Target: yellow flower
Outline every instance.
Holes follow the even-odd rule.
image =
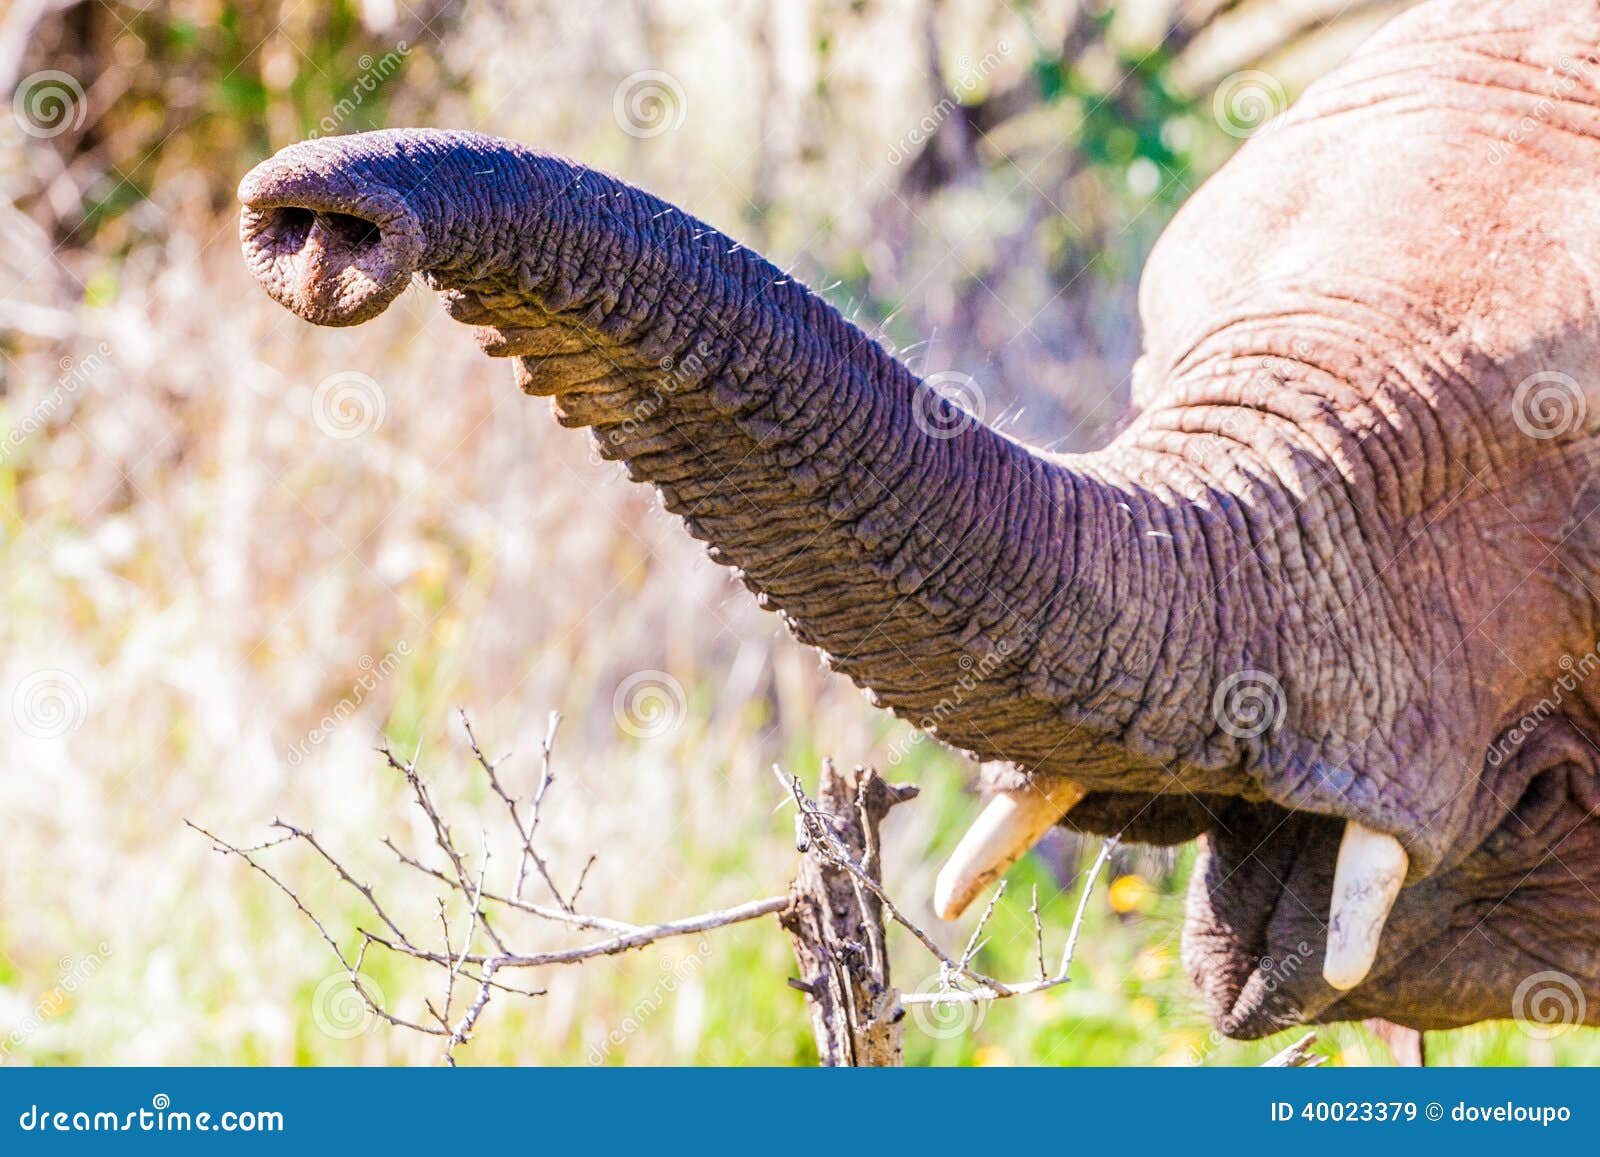
[[[976,1049],[973,1056],[974,1065],[980,1067],[992,1067],[1009,1066],[1013,1063],[1009,1055],[1000,1047],[993,1045],[984,1045]]]
[[[57,1016],[67,1011],[71,1003],[70,995],[63,989],[58,986],[48,991],[40,1002],[40,1009],[45,1016]]]
[[[1140,981],[1147,982],[1158,980],[1166,976],[1172,963],[1172,954],[1164,944],[1148,944],[1141,947],[1135,957],[1132,967],[1133,976]]]
[[[1108,895],[1111,908],[1119,914],[1125,915],[1146,910],[1154,897],[1154,890],[1148,881],[1135,873],[1118,877],[1110,886]]]

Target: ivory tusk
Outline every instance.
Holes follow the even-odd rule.
[[[934,908],[940,919],[953,920],[989,885],[996,880],[1052,828],[1087,793],[1082,787],[1065,779],[1049,778],[1019,790],[1002,792],[991,798],[975,822],[968,829],[937,878],[934,894]]]
[[[1334,989],[1349,990],[1364,981],[1376,957],[1385,922],[1407,874],[1409,863],[1407,852],[1394,837],[1373,830],[1353,820],[1347,823],[1336,862],[1323,976]]]

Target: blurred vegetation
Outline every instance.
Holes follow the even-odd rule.
[[[926,789],[889,822],[888,879],[915,912],[973,808],[969,766],[871,709],[779,630],[643,493],[538,412],[419,291],[359,331],[310,331],[266,300],[240,269],[232,195],[241,173],[272,150],[306,135],[412,123],[480,128],[569,154],[653,188],[790,266],[924,370],[962,369],[984,384],[990,420],[1065,449],[1102,439],[1127,397],[1137,270],[1164,221],[1240,139],[1219,123],[1212,93],[1225,78],[1258,68],[1291,95],[1397,4],[1318,4],[816,0],[801,4],[402,0],[98,2],[15,0],[0,18],[0,86],[20,109],[48,73],[68,77],[59,120],[0,119],[0,696],[48,675],[63,692],[64,727],[0,727],[0,1030],[18,1034],[3,1056],[25,1062],[431,1062],[434,1043],[338,1021],[334,963],[280,895],[181,827],[185,816],[242,840],[278,814],[357,854],[374,881],[396,883],[377,834],[422,837],[370,745],[420,746],[442,794],[468,810],[488,803],[464,775],[450,709],[468,704],[488,744],[534,752],[549,709],[567,715],[549,832],[568,871],[599,850],[585,904],[618,919],[664,919],[781,890],[794,864],[768,765],[908,758],[887,770]],[[783,936],[756,924],[687,944],[537,977],[548,996],[500,1005],[463,1057],[469,1063],[806,1063],[812,1046]],[[1214,1040],[1177,958],[1187,856],[1127,849],[1092,907],[1073,986],[953,1026],[918,1017],[907,1038],[912,1063],[1251,1064],[1285,1043]],[[1058,944],[1091,850],[1061,836],[1019,869],[980,958],[985,972],[1019,976],[1031,970],[1030,884]],[[1591,1033],[1545,1042],[1494,1026],[1437,1036],[1434,1057],[1473,1064],[1600,1060]],[[669,671],[686,695],[681,725],[648,741],[619,728],[611,706],[619,683],[640,670]],[[611,111],[620,84],[643,69],[671,76],[677,127],[646,139],[625,132]],[[371,420],[359,437],[334,437],[318,419],[318,389],[340,374],[370,383]],[[313,863],[286,869],[347,936],[360,915]],[[416,1011],[418,977],[376,960],[373,976],[398,1007]],[[1356,1064],[1379,1058],[1362,1029],[1328,1031],[1328,1052]],[[896,944],[899,981],[920,984],[935,971],[916,945]],[[392,676],[367,677],[399,652]]]

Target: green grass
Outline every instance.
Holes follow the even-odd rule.
[[[1164,858],[1128,848],[1091,899],[1069,987],[985,1006],[914,1010],[906,1025],[908,1065],[1247,1065],[1259,1063],[1300,1034],[1292,1031],[1262,1042],[1239,1043],[1213,1035],[1178,959],[1183,887],[1193,853]],[[540,999],[500,998],[461,1057],[462,1063],[779,1065],[816,1062],[802,997],[784,983],[794,970],[786,939],[775,922],[766,920],[523,979],[552,990]],[[281,977],[255,977],[286,1019],[277,1028],[237,1023],[240,992],[218,959],[231,956],[196,927],[170,945],[190,998],[207,1009],[216,1048],[196,1059],[307,1064],[426,1062],[436,1042],[363,1021],[329,1027],[330,1001],[317,992],[334,970],[314,932],[264,880],[234,863],[230,882],[244,917],[239,932],[253,942],[286,946],[294,963]],[[717,842],[682,844],[676,865],[651,865],[635,877],[635,918],[667,917],[752,896],[741,881],[777,881],[772,866],[791,857],[789,811],[771,812],[776,792],[753,799]],[[928,920],[918,888],[975,810],[962,765],[930,744],[919,744],[905,771],[925,788],[918,801],[897,813],[887,835],[890,886],[919,919]],[[1097,847],[1086,840],[1062,880],[1043,856],[1031,856],[1014,870],[975,960],[981,971],[1023,980],[1036,974],[1035,939],[1027,900],[1036,888],[1052,966],[1078,904],[1078,888]],[[1512,1025],[1492,1025],[1429,1036],[1430,1059],[1437,1064],[1586,1064],[1600,1061],[1600,1035],[1578,1030],[1553,1041],[1534,1040]],[[100,998],[122,999],[91,981],[51,1028],[68,1043],[28,1054],[35,1063],[79,1063],[96,1059],[94,1005]],[[349,930],[372,919],[307,859],[285,871],[334,929]],[[374,955],[368,971],[395,1009],[413,1016],[424,985],[437,994],[432,977],[412,966]],[[1320,1029],[1318,1049],[1335,1064],[1387,1063],[1382,1047],[1358,1025]],[[891,930],[896,982],[904,988],[933,985],[937,966],[913,939]],[[489,814],[489,803],[470,779],[457,782],[440,770],[441,796],[477,815]],[[381,891],[401,888],[401,907],[426,920],[425,888],[407,896],[401,878],[366,860]],[[945,937],[950,947],[960,946],[976,918],[975,912]],[[286,1053],[279,1034],[286,1027],[293,1041]]]

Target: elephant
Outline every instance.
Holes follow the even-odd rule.
[[[1600,382],[1600,3],[1553,0],[1429,0],[1393,20],[1239,149],[1179,210],[1150,253],[1138,294],[1144,349],[1134,368],[1130,420],[1099,450],[1068,454],[1036,449],[971,417],[790,275],[673,205],[586,166],[473,132],[402,128],[307,141],[285,148],[243,178],[241,236],[248,269],[273,298],[309,322],[340,327],[374,318],[419,274],[490,356],[510,359],[516,381],[640,481],[797,636],[884,707],[984,764],[992,795],[938,880],[935,909],[951,918],[1054,825],[1160,844],[1200,841],[1185,917],[1183,959],[1220,1031],[1248,1040],[1297,1024],[1373,1017],[1424,1030],[1508,1017],[1600,1023],[1600,847],[1599,524]]]

